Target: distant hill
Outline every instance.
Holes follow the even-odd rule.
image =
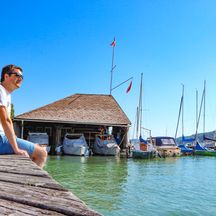
[[[205,133],[205,137],[211,138],[212,139],[216,139],[216,131],[210,131],[212,132],[207,132]],[[198,141],[202,143],[203,141],[203,133],[198,133],[197,135]],[[179,144],[181,143],[182,139],[182,137],[178,137],[176,140],[176,143]],[[194,138],[195,136],[195,134],[194,134],[190,136],[185,136],[185,138],[190,139],[190,138]]]

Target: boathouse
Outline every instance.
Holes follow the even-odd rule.
[[[128,138],[128,130],[131,124],[131,122],[112,95],[92,94],[75,94],[57,101],[34,110],[19,115],[14,118],[14,126],[17,136],[22,138],[27,139],[29,133],[47,133],[49,137],[49,144],[51,148],[51,154],[55,154],[55,148],[61,145],[66,133],[83,133],[90,148],[94,143],[96,134],[100,133],[101,127],[105,128],[110,131],[119,142],[120,148],[125,148]]]

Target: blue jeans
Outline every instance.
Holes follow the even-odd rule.
[[[0,154],[14,154],[14,152],[11,145],[8,140],[6,136],[4,134],[0,134]],[[17,144],[20,149],[25,150],[27,151],[30,156],[31,156],[35,149],[35,144],[26,140],[20,139],[21,138],[16,138]]]

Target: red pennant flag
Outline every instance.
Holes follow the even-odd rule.
[[[115,36],[114,39],[112,43],[110,44],[111,46],[115,47],[116,43]]]
[[[132,81],[131,81],[126,91],[127,94],[131,89],[132,85]]]

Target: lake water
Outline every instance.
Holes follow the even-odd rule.
[[[115,216],[140,216],[144,215],[149,216],[177,216],[182,215],[193,216],[202,215],[211,216],[216,215],[216,157],[202,157],[197,156],[148,160],[139,160],[110,157],[90,157],[52,156],[49,157],[45,168],[51,175],[56,180],[71,191],[82,200],[91,208],[104,215]]]

